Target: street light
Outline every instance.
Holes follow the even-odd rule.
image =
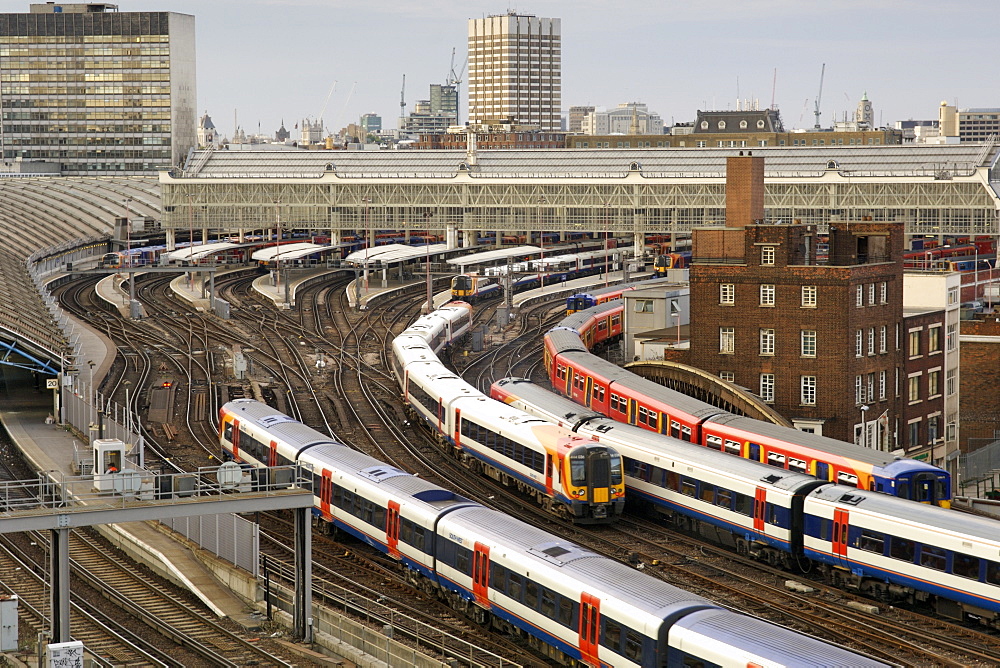
[[[540,276],[540,287],[544,288],[545,271],[544,254],[544,232],[541,223],[541,207],[546,201],[545,197],[539,197],[536,208],[536,225],[539,229],[540,241],[540,267],[541,271]]]
[[[604,245],[603,245],[605,252],[605,287],[608,287],[609,281],[610,266],[608,262],[607,253],[609,246],[609,209],[611,205],[611,202],[604,202]]]
[[[867,405],[861,405],[860,407],[862,422],[861,420],[861,424],[860,445],[863,447],[867,447],[867,429],[866,414],[870,407]]]
[[[369,198],[362,198],[362,202],[364,203],[363,214],[364,240],[365,247],[364,266],[364,288],[366,295],[369,288],[369,266],[368,266],[370,242],[370,235],[368,227],[368,214],[369,206],[372,200]]]
[[[96,402],[93,398],[93,370],[96,363],[88,359],[87,363],[89,370],[88,399],[87,397],[88,409],[88,425],[93,424],[93,409]]]

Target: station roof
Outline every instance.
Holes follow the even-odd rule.
[[[217,242],[219,243],[199,244],[183,248],[164,254],[166,261],[198,260],[212,254],[238,247],[238,244],[227,242]]]
[[[476,179],[520,177],[565,178],[620,177],[634,170],[647,177],[717,178],[725,175],[726,158],[740,149],[674,147],[670,148],[621,149],[480,150],[474,166],[469,168],[465,150],[341,151],[197,151],[184,172],[172,172],[172,177],[244,179],[251,178],[288,178],[317,179],[329,175],[342,179],[363,179],[452,178],[463,172]],[[991,165],[998,148],[969,143],[933,145],[923,144],[867,146],[753,147],[748,150],[766,158],[765,174],[772,177],[818,177],[830,170],[854,177],[869,176],[932,176],[946,172],[953,175],[969,173],[979,167]]]
[[[268,262],[275,260],[280,252],[280,259],[285,260],[299,259],[320,252],[334,250],[334,247],[304,242],[297,243],[285,243],[278,246],[271,246],[258,250],[252,254],[252,260]]]
[[[479,264],[502,260],[521,255],[530,255],[539,253],[543,250],[537,246],[517,246],[519,247],[504,248],[467,255],[457,258],[449,259],[447,262],[452,265],[456,265],[462,267],[474,264]]]
[[[384,255],[400,251],[411,247],[403,244],[386,244],[386,245],[363,249],[351,253],[344,259],[348,262],[361,262],[370,261],[374,259],[381,259]]]

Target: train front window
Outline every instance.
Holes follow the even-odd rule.
[[[622,484],[623,478],[622,457],[616,453],[611,455],[610,459],[611,485],[618,485]]]
[[[586,460],[584,454],[572,454],[569,459],[570,471],[570,481],[573,486],[582,486],[586,484]]]

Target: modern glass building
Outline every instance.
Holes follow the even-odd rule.
[[[117,5],[102,3],[70,4],[31,4],[29,13],[0,13],[0,109],[3,113],[0,140],[4,160],[21,159],[59,163],[63,175],[141,174],[178,164],[197,143],[194,16],[169,12],[117,12]]]

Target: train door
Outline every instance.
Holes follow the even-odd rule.
[[[233,420],[232,443],[233,455],[234,459],[238,459],[241,457],[239,452],[240,442],[240,422],[237,418]]]
[[[754,530],[762,534],[765,532],[766,493],[766,489],[757,487],[755,491],[755,498],[753,518]]]
[[[439,399],[437,407],[436,415],[437,419],[437,428],[438,432],[443,433],[447,433],[442,430],[444,410],[443,399]]]
[[[748,448],[748,458],[754,461],[761,462],[761,447],[759,444],[752,442],[747,442]]]
[[[634,425],[636,424],[637,404],[636,400],[632,399],[628,399],[628,413],[627,417],[628,424]]]
[[[553,480],[554,458],[550,453],[546,452],[545,457],[545,482],[547,495],[551,498],[554,493]]]
[[[398,548],[400,521],[399,513],[400,509],[400,504],[396,501],[389,501],[386,514],[386,522],[385,526],[387,550],[390,555],[397,559],[401,556]]]
[[[277,466],[277,442],[273,440],[269,443],[267,463],[268,466],[272,467]]]
[[[454,440],[455,446],[458,450],[462,448],[461,441],[461,409],[456,409],[455,414],[455,422],[453,428]]]
[[[913,499],[921,503],[937,504],[941,499],[938,498],[938,492],[937,478],[934,474],[926,473],[919,473],[912,476],[912,489],[911,494]]]
[[[830,479],[830,467],[828,463],[816,460],[814,463],[815,467],[813,475],[819,479],[829,481]]]
[[[332,517],[331,503],[332,501],[332,475],[329,469],[322,469],[319,494],[320,500],[320,509],[325,520],[330,520]]]
[[[585,401],[585,405],[589,408],[591,407],[593,387],[593,379],[590,375],[586,377],[584,395]]]
[[[602,664],[598,657],[600,621],[600,598],[586,593],[581,593],[579,632],[579,644],[582,662],[589,666],[598,667]]]
[[[490,550],[489,546],[476,541],[474,548],[472,577],[473,585],[473,591],[476,602],[486,608],[490,608],[490,603],[488,598],[489,568],[490,563],[489,556]]]
[[[843,566],[848,566],[847,557],[847,547],[849,523],[849,511],[838,508],[834,510],[834,520],[831,544],[833,554],[840,557]]]

